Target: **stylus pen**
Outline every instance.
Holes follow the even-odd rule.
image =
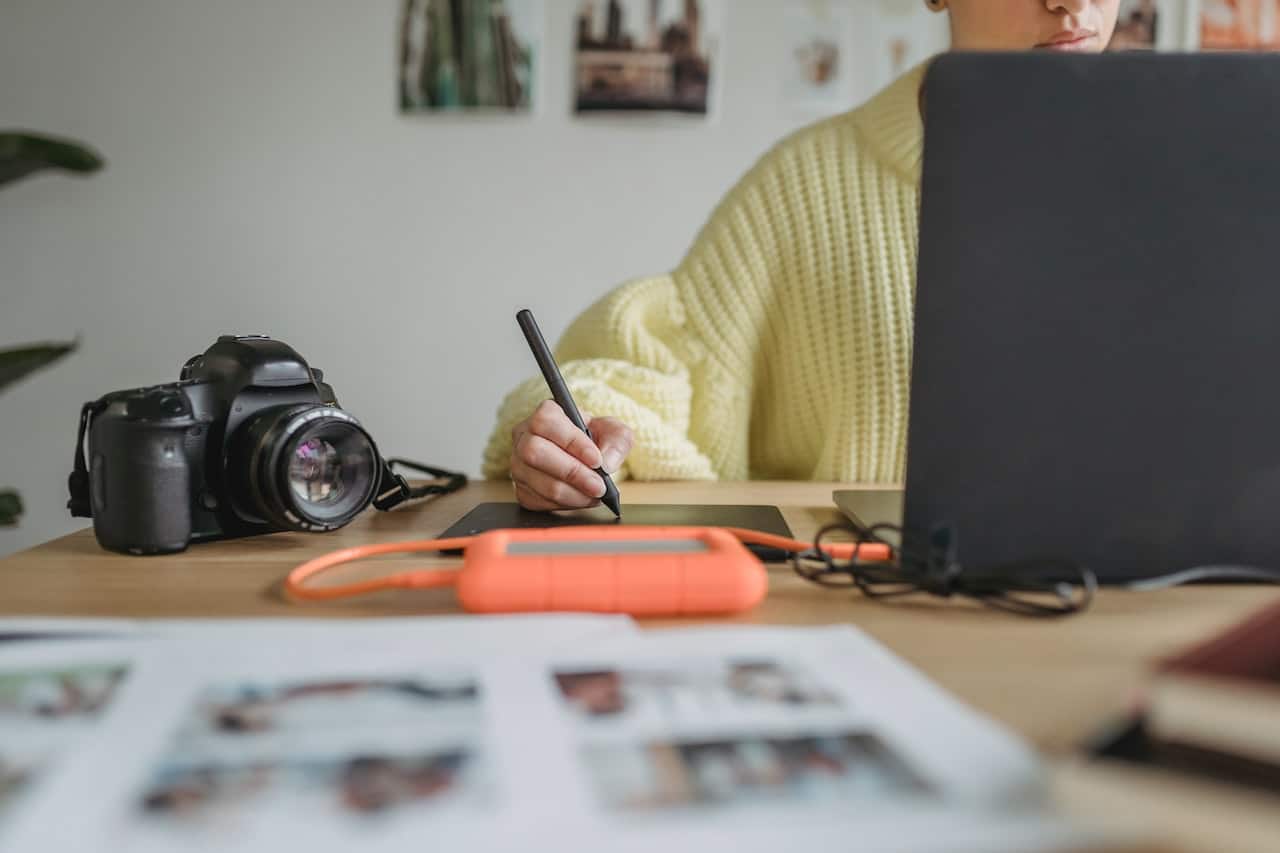
[[[573,399],[555,360],[531,312],[526,308],[517,313],[517,320],[556,403],[561,407],[572,423],[584,432],[594,441]],[[600,501],[620,518],[621,514],[619,493],[613,481],[602,467],[595,470],[603,480],[606,491]]]

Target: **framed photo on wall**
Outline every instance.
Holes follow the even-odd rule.
[[[402,113],[438,113],[479,110],[530,112],[535,104],[537,62],[541,46],[544,11],[542,0],[400,0],[398,97],[399,107]]]
[[[1157,45],[1158,28],[1165,24],[1165,16],[1161,15],[1156,0],[1121,0],[1115,33],[1108,47],[1110,51],[1139,50],[1155,50]]]
[[[724,7],[723,0],[579,0],[573,36],[574,111],[578,114],[605,113],[708,115],[719,71],[718,62]]]
[[[1199,8],[1198,0],[1120,0],[1116,31],[1108,48],[1112,51],[1139,50],[1153,50],[1167,52],[1194,51],[1198,45]]]

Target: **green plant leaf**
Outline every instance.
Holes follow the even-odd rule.
[[[23,514],[23,507],[20,497],[14,490],[2,490],[0,494],[0,527],[16,525],[18,518]]]
[[[84,174],[98,171],[104,166],[104,160],[96,151],[72,140],[24,132],[0,132],[0,186],[13,182],[43,169],[58,169]]]
[[[0,349],[0,390],[18,381],[27,375],[64,357],[76,349],[79,342],[71,342],[36,344],[4,349]]]

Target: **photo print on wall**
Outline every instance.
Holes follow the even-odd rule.
[[[1121,0],[1116,29],[1107,50],[1114,51],[1139,50],[1154,50],[1157,45],[1157,27],[1163,22],[1156,0]]]
[[[580,0],[575,20],[574,45],[575,112],[580,113],[669,113],[705,116],[709,113],[723,10],[722,0]]]
[[[851,6],[841,0],[787,0],[783,7],[783,99],[789,109],[799,114],[828,115],[851,109],[855,104],[852,34],[854,25]]]
[[[931,12],[924,3],[913,0],[862,0],[858,5],[860,27],[869,39],[870,78],[873,83],[873,91],[878,91],[929,58],[948,49],[950,45],[950,33],[946,15]]]
[[[1201,0],[1200,29],[1200,43],[1204,50],[1280,50],[1280,0]]]
[[[402,0],[399,40],[398,102],[403,113],[490,110],[528,112],[534,107],[538,56],[540,46],[544,9],[542,0]]]

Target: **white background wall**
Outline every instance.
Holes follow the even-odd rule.
[[[400,117],[395,108],[397,0],[0,0],[0,127],[23,127],[85,139],[103,152],[110,166],[88,180],[43,174],[0,191],[0,344],[82,336],[81,352],[0,397],[0,484],[19,487],[29,512],[18,530],[0,530],[0,555],[76,528],[63,509],[79,404],[107,391],[174,379],[183,361],[225,331],[265,332],[289,342],[328,375],[345,407],[362,418],[385,451],[474,472],[497,405],[505,391],[535,370],[512,317],[519,306],[533,307],[549,337],[557,337],[576,313],[616,283],[673,267],[720,196],[766,147],[802,121],[780,104],[780,4],[774,0],[728,0],[719,110],[713,123],[577,120],[568,115],[573,0],[548,0],[540,111],[534,117]],[[864,79],[856,100],[871,93]]]

